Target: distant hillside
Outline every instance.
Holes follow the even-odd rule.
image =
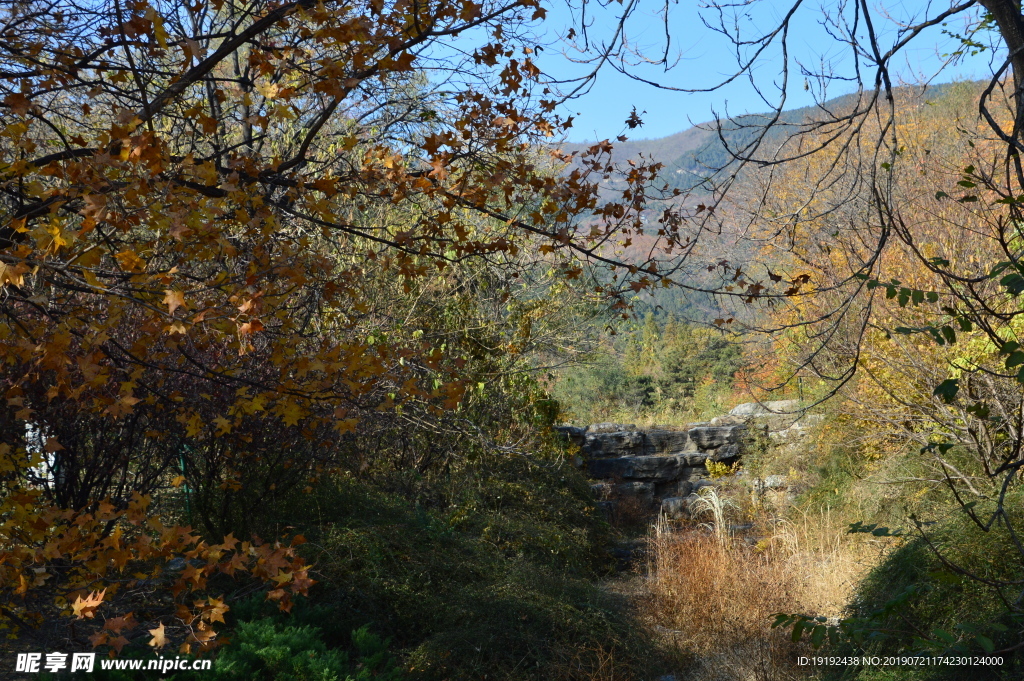
[[[662,138],[629,140],[615,143],[614,157],[618,162],[637,158],[640,154],[666,164],[664,178],[669,185],[685,191],[693,190],[716,169],[726,167],[733,159],[728,150],[739,151],[764,132],[764,126],[772,119],[770,114],[751,114],[722,120],[720,136],[716,121],[710,121]],[[784,111],[777,122],[766,132],[757,156],[761,158],[768,157],[778,149],[808,121],[826,119],[838,111],[847,110],[857,101],[857,94],[849,94],[829,100],[823,104]],[[926,100],[941,97],[953,84],[930,85],[925,91],[915,87],[902,88],[902,93],[914,97],[922,97]],[[590,143],[562,144],[563,150],[574,151],[585,149]],[[612,182],[606,189],[613,191],[620,188]]]

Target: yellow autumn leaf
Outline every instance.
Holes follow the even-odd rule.
[[[175,310],[186,305],[183,292],[180,291],[168,289],[164,291],[165,296],[162,302],[168,306],[168,314],[173,315]]]
[[[165,633],[165,627],[163,623],[161,623],[157,628],[148,630],[149,634],[153,637],[147,644],[157,649],[161,649],[169,643]]]

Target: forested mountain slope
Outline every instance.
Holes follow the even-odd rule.
[[[814,130],[815,121],[826,121],[851,109],[857,102],[858,94],[846,94],[817,105],[784,111],[778,114],[760,113],[704,122],[662,138],[612,140],[611,162],[623,167],[641,158],[665,164],[657,183],[667,185],[666,199],[649,202],[646,219],[653,226],[666,206],[692,210],[700,204],[716,205],[716,217],[701,230],[677,278],[685,286],[643,291],[636,298],[641,316],[649,312],[658,316],[671,315],[702,324],[724,316],[760,317],[754,306],[733,304],[737,301],[705,291],[724,288],[721,269],[708,270],[721,261],[766,278],[768,269],[776,270],[784,265],[775,251],[764,248],[765,235],[751,230],[763,184],[762,176],[771,166],[764,163],[790,156],[802,145],[818,144],[829,128]],[[941,108],[966,88],[974,96],[980,93],[983,84],[970,82],[896,88],[894,96],[904,110],[925,106]],[[622,200],[630,191],[620,174],[612,174],[600,184],[603,201]],[[637,235],[625,252],[633,258],[645,254],[655,239]],[[563,151],[577,155],[594,146],[591,142],[562,144]],[[735,157],[748,155],[757,162],[742,164]],[[729,187],[723,196],[721,189],[728,181]]]

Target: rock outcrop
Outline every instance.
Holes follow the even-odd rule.
[[[663,503],[663,499],[686,499],[701,483],[708,484],[707,460],[730,465],[740,458],[746,427],[741,424],[718,426],[697,423],[685,428],[652,427],[640,430],[633,424],[602,423],[586,427],[562,426],[557,429],[580,446],[590,477],[603,481],[593,486],[598,498],[605,502],[632,496],[653,507]]]
[[[641,429],[632,424],[602,423],[585,427],[559,426],[555,428],[579,446],[589,475],[599,481],[592,486],[604,509],[613,507],[616,499],[631,497],[663,512],[670,517],[686,516],[689,502],[700,487],[711,484],[707,462],[717,462],[730,466],[738,461],[753,438],[766,435],[773,440],[788,443],[802,438],[809,427],[820,420],[821,416],[805,414],[796,399],[770,402],[741,404],[725,415],[708,422],[678,427],[654,426]],[[755,489],[771,489],[785,485],[780,475],[762,481],[755,481]]]

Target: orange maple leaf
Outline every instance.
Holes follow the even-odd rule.
[[[210,623],[218,621],[224,623],[225,621],[223,615],[231,608],[222,599],[210,598],[208,607],[204,615]]]
[[[106,589],[98,592],[92,592],[84,598],[79,594],[72,605],[72,609],[75,615],[79,619],[90,618],[94,617],[96,611],[100,604],[102,604]]]

